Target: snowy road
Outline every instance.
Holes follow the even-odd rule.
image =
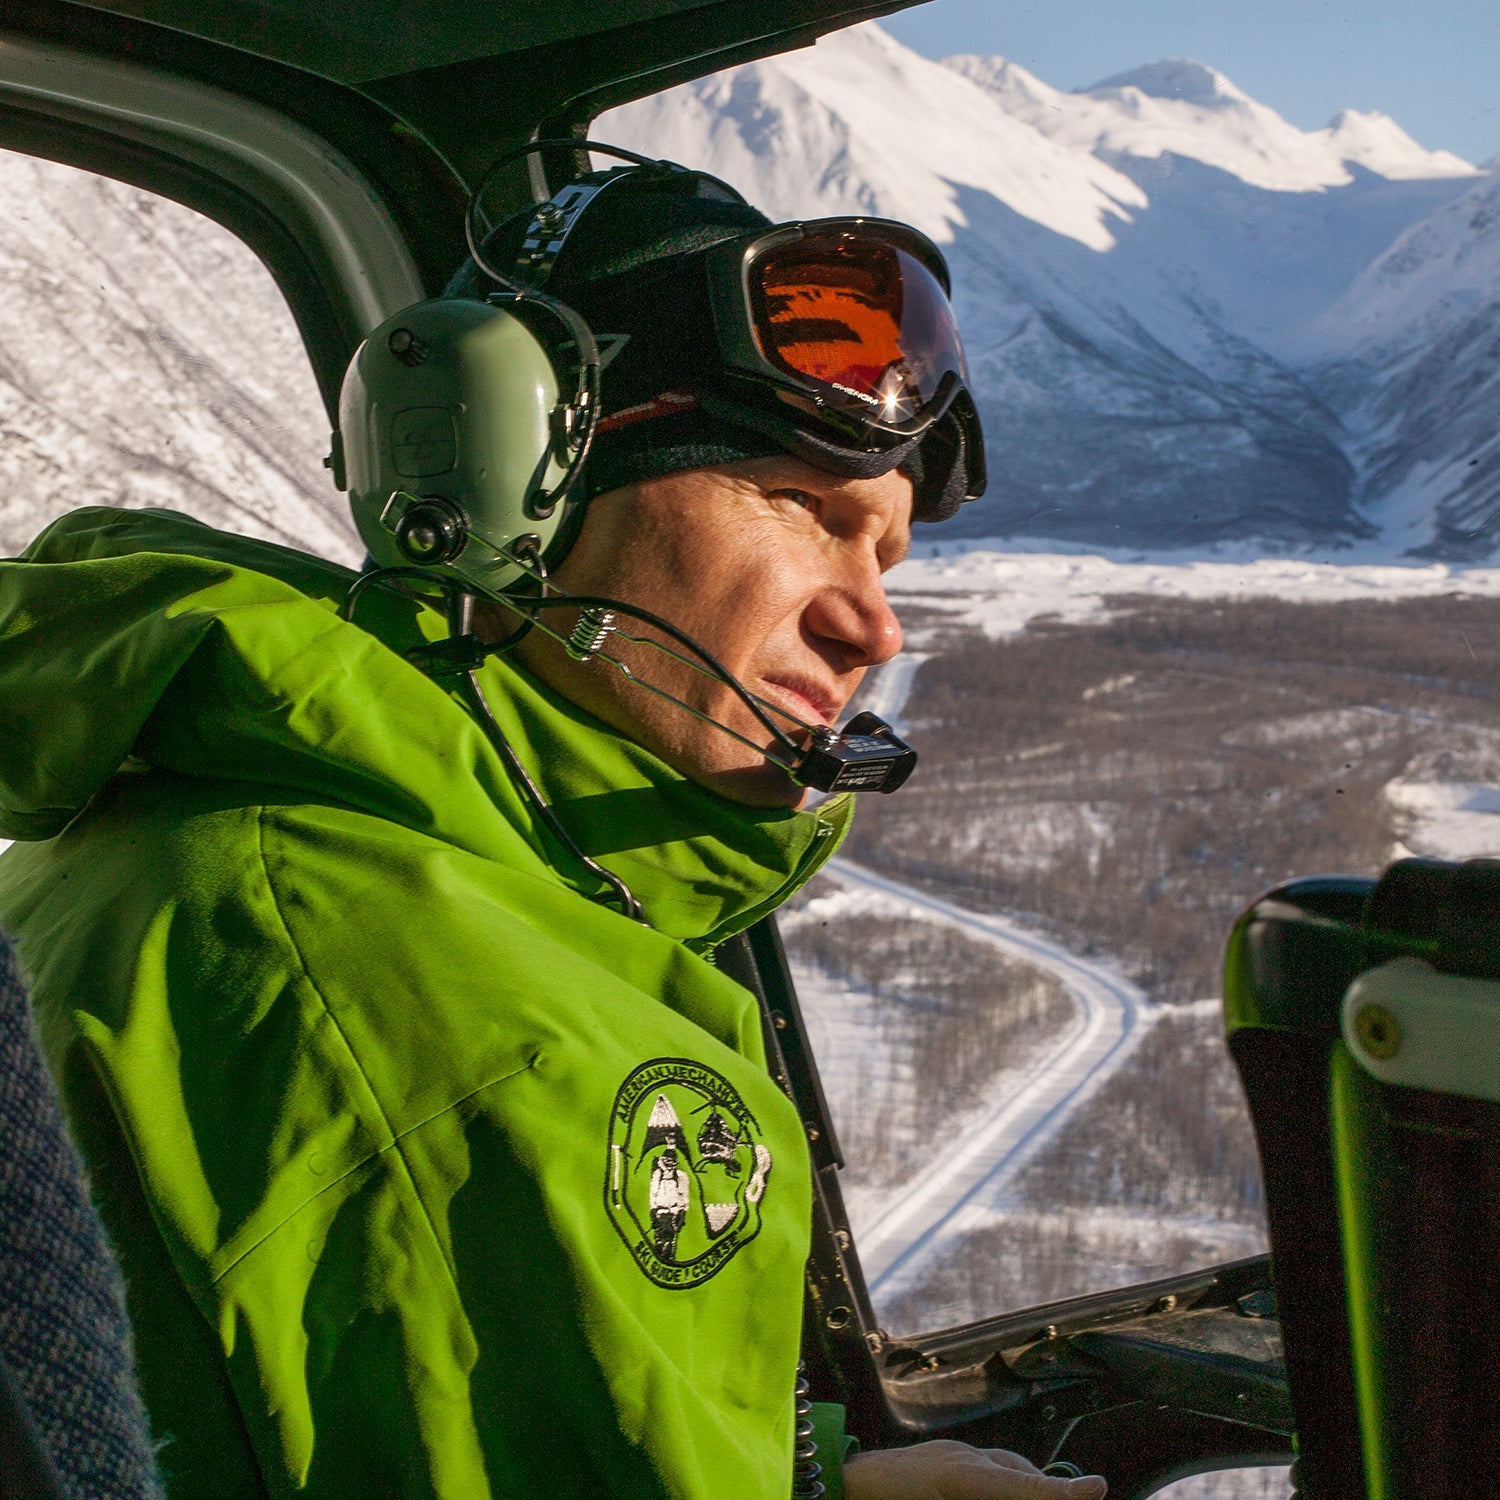
[[[871,676],[857,707],[875,713],[892,726],[898,734],[905,735],[904,710],[918,670],[931,654],[905,650]]]
[[[1020,1078],[1008,1077],[1005,1088],[971,1123],[964,1134],[941,1149],[912,1186],[859,1236],[860,1257],[872,1293],[888,1298],[919,1278],[924,1267],[958,1228],[967,1211],[991,1206],[1023,1164],[1054,1136],[1073,1111],[1094,1092],[1132,1046],[1149,1002],[1141,991],[1110,968],[1095,964],[1003,916],[974,912],[839,858],[829,870],[844,885],[897,899],[1058,978],[1077,1001],[1078,1017],[1065,1035]]]

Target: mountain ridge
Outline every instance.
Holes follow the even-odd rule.
[[[1268,546],[1337,553],[1359,544],[1471,562],[1500,543],[1500,482],[1472,424],[1429,422],[1416,437],[1434,452],[1419,467],[1394,460],[1376,438],[1393,420],[1381,402],[1411,405],[1416,353],[1442,295],[1413,292],[1413,308],[1384,304],[1391,325],[1359,330],[1340,300],[1406,234],[1422,224],[1456,256],[1465,232],[1444,211],[1490,179],[1450,153],[1425,150],[1385,115],[1343,110],[1322,130],[1303,131],[1251,98],[1215,69],[1181,58],[1144,66],[1074,93],[1052,88],[1006,58],[920,59],[871,24],[825,38],[813,49],[744,66],[610,113],[594,127],[605,137],[721,172],[778,219],[860,211],[911,219],[947,252],[989,442],[993,492],[954,523],[961,532],[1160,548],[1261,538]],[[899,114],[877,104],[901,97]]]
[[[1343,110],[1321,131],[1295,128],[1207,65],[1171,58],[1065,93],[1003,58],[922,59],[872,24],[824,38],[816,47],[719,73],[601,117],[594,133],[719,172],[777,219],[852,213],[907,219],[931,233],[947,253],[989,443],[992,492],[948,527],[950,534],[1162,549],[1246,543],[1330,558],[1397,554],[1469,563],[1495,555],[1500,534],[1500,440],[1491,434],[1500,390],[1500,174],[1421,147],[1385,115]],[[53,164],[0,155],[0,272],[13,312],[0,341],[0,545],[15,551],[49,518],[80,503],[161,504],[345,560],[359,556],[342,501],[322,468],[327,424],[286,308],[264,268],[229,234],[175,204]]]

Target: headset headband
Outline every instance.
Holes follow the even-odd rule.
[[[584,211],[599,195],[626,178],[632,177],[647,169],[637,166],[611,169],[602,181],[591,182],[584,180],[569,183],[549,200],[538,206],[525,234],[514,272],[517,278],[533,288],[543,289],[568,238],[582,217]]]

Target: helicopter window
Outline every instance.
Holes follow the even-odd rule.
[[[721,171],[778,217],[865,213],[913,220],[945,249],[989,448],[992,489],[889,576],[909,652],[869,681],[863,702],[910,736],[922,759],[908,792],[866,801],[840,857],[781,922],[846,1160],[844,1195],[882,1327],[907,1334],[1207,1267],[1267,1248],[1257,1153],[1219,1015],[1223,942],[1239,909],[1276,882],[1320,870],[1370,874],[1405,852],[1460,857],[1494,850],[1488,818],[1500,809],[1496,523],[1500,454],[1491,441],[1494,259],[1482,248],[1500,198],[1480,140],[1448,142],[1425,102],[1398,90],[1388,119],[1362,80],[1329,124],[1287,119],[1243,84],[1281,92],[1274,59],[1252,48],[1258,80],[1141,52],[1089,78],[1039,77],[1002,56],[947,58],[923,37],[948,27],[954,53],[1028,34],[1024,19],[992,24],[952,0],[626,106],[595,123],[594,134]],[[1181,51],[1080,0],[1099,25],[1044,20],[1048,36]],[[901,111],[866,107],[899,94]]]
[[[231,233],[181,204],[85,171],[19,154],[0,152],[0,198],[7,206],[0,228],[0,276],[16,330],[46,330],[46,335],[8,338],[0,381],[0,556],[15,556],[50,522],[81,505],[166,506],[216,525],[356,564],[361,554],[346,507],[323,471],[328,426],[303,346],[287,305],[261,261]]]
[[[1489,441],[1494,376],[1463,353],[1485,349],[1486,283],[1467,285],[1464,235],[1482,225],[1495,177],[1367,115],[1308,131],[1268,114],[1211,67],[1155,64],[1073,95],[993,59],[938,64],[874,28],[856,28],[808,50],[717,76],[603,116],[593,134],[719,171],[775,216],[881,213],[914,221],[944,244],[993,458],[994,489],[890,576],[911,646],[868,684],[864,703],[909,732],[923,756],[917,779],[897,797],[866,800],[845,853],[784,916],[784,930],[848,1164],[843,1186],[878,1312],[891,1331],[913,1331],[1203,1267],[1266,1247],[1255,1150],[1218,1019],[1220,945],[1237,909],[1279,879],[1324,868],[1371,873],[1400,851],[1457,856],[1493,850],[1487,817],[1500,811],[1500,643],[1491,555],[1500,455]],[[52,518],[83,503],[161,504],[346,562],[358,560],[351,525],[322,468],[327,424],[290,314],[263,266],[229,233],[179,205],[71,168],[0,154],[0,265],[16,328],[48,327],[50,338],[6,340],[0,550],[14,553]],[[1048,164],[1057,193],[996,175],[1022,139]],[[942,138],[916,140],[906,112],[860,110],[900,86]],[[1217,121],[1254,122],[1281,153],[1252,163]],[[1256,232],[1184,233],[1203,202]],[[837,120],[826,161],[809,122],[820,97]],[[1162,291],[1186,265],[1192,297]]]
[[[1265,1249],[1259,1165],[1238,1080],[1223,1045],[1218,993],[1222,938],[1241,906],[1293,874],[1339,869],[1371,874],[1405,851],[1457,856],[1483,852],[1500,781],[1500,635],[1487,597],[1180,599],[1131,592],[1131,564],[1117,564],[1124,585],[1099,621],[1047,615],[995,637],[933,609],[941,590],[900,594],[924,660],[896,717],[923,755],[919,795],[866,805],[839,862],[783,923],[849,1166],[847,1197],[876,1304],[886,1327],[908,1332],[1202,1268]],[[944,581],[939,558],[898,573],[894,588]],[[1317,577],[1340,588],[1350,581],[1333,566]],[[982,611],[965,585],[962,610]]]

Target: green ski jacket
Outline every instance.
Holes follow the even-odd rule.
[[[796,1111],[767,1075],[755,1000],[711,964],[713,946],[776,907],[833,852],[849,813],[838,800],[809,813],[744,809],[697,787],[508,663],[492,659],[481,678],[504,732],[582,847],[626,880],[645,906],[649,929],[594,900],[597,882],[538,826],[478,725],[402,653],[446,632],[436,611],[372,590],[351,625],[336,616],[353,574],[293,551],[226,535],[170,513],[85,510],[53,525],[19,562],[0,564],[0,835],[20,840],[0,860],[0,923],[18,939],[46,1043],[129,1280],[142,1379],[173,1500],[262,1496],[786,1500],[810,1195],[807,1149]]]

